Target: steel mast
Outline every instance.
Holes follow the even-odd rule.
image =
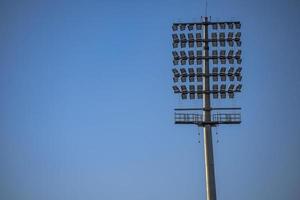
[[[174,32],[172,35],[173,41],[173,60],[174,68],[172,69],[174,82],[173,89],[175,94],[180,94],[183,100],[189,99],[191,100],[202,99],[202,107],[192,108],[175,108],[175,124],[193,124],[203,128],[204,142],[204,155],[206,186],[206,200],[217,200],[216,189],[212,131],[212,127],[222,124],[241,124],[241,116],[238,111],[242,108],[236,107],[212,107],[212,101],[211,97],[215,99],[221,98],[222,99],[228,98],[233,99],[236,93],[241,92],[242,84],[234,85],[233,81],[241,82],[242,77],[241,74],[241,50],[239,49],[241,45],[241,32],[239,32],[241,25],[239,21],[233,21],[213,22],[208,19],[208,17],[204,17],[202,22],[173,23],[172,28]],[[217,110],[224,113],[213,113]],[[214,65],[210,70],[210,64]],[[181,47],[181,50],[175,50]],[[227,87],[226,83],[231,85]],[[177,84],[181,81],[181,85]],[[193,112],[199,111],[196,113],[190,113]]]
[[[205,168],[206,186],[207,200],[215,200],[216,198],[216,192],[215,179],[214,166],[213,145],[212,136],[211,125],[212,124],[208,123],[204,125],[204,148]],[[206,122],[210,122],[211,120],[211,108],[210,95],[209,90],[210,92],[209,61],[209,54],[208,31],[208,19],[206,16],[204,19],[203,29],[204,41],[204,49],[203,54],[204,58],[203,79],[203,86],[204,90],[203,97],[203,111],[204,121]]]

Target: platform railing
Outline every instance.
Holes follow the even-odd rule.
[[[219,124],[237,124],[241,123],[241,114],[239,113],[217,113],[212,115],[212,120],[210,121],[203,121],[203,116],[202,114],[190,113],[175,113],[175,123],[178,124],[195,124],[199,126],[202,126],[206,124],[216,125]]]

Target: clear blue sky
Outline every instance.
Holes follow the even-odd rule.
[[[204,0],[128,0],[66,1],[0,0],[0,199],[7,200],[161,200],[197,200],[204,199],[203,143],[198,143],[197,127],[173,125],[173,108],[184,105],[172,93],[171,22],[198,20],[204,13]],[[214,135],[217,193],[219,200],[280,200],[284,199],[295,200],[300,197],[300,142],[299,103],[300,71],[299,67],[300,3],[296,0],[255,0],[251,1],[233,0],[209,0],[208,14],[215,20],[241,20],[243,28],[243,92],[233,103],[242,106],[243,121],[242,125],[218,128],[219,136]]]

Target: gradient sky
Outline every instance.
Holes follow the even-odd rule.
[[[0,0],[0,200],[162,200],[199,200],[205,198],[203,151],[202,137],[198,143],[197,127],[174,125],[173,108],[184,105],[172,92],[172,65],[171,22],[199,21],[204,12],[205,0],[126,0],[68,1]],[[214,138],[217,192],[218,200],[297,200],[300,195],[300,139],[299,104],[300,72],[298,56],[300,43],[300,2],[296,0],[208,0],[208,14],[215,20],[238,20],[242,21],[243,41],[243,93],[231,104],[242,106],[242,125],[222,126],[214,130]],[[193,105],[202,105],[199,101]]]

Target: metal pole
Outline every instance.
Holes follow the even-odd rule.
[[[215,184],[214,163],[213,148],[212,135],[211,126],[209,123],[204,125],[204,146],[205,162],[206,188],[206,192],[207,200],[216,200],[216,188]],[[208,58],[209,54],[208,33],[208,17],[205,17],[205,22],[203,27],[204,35],[204,56],[204,70],[203,68],[204,75],[203,80],[204,78],[203,84],[204,88],[203,109],[204,107],[203,112],[204,122],[210,122],[211,120],[211,113],[210,92],[209,94],[210,89],[209,66],[209,60]]]

